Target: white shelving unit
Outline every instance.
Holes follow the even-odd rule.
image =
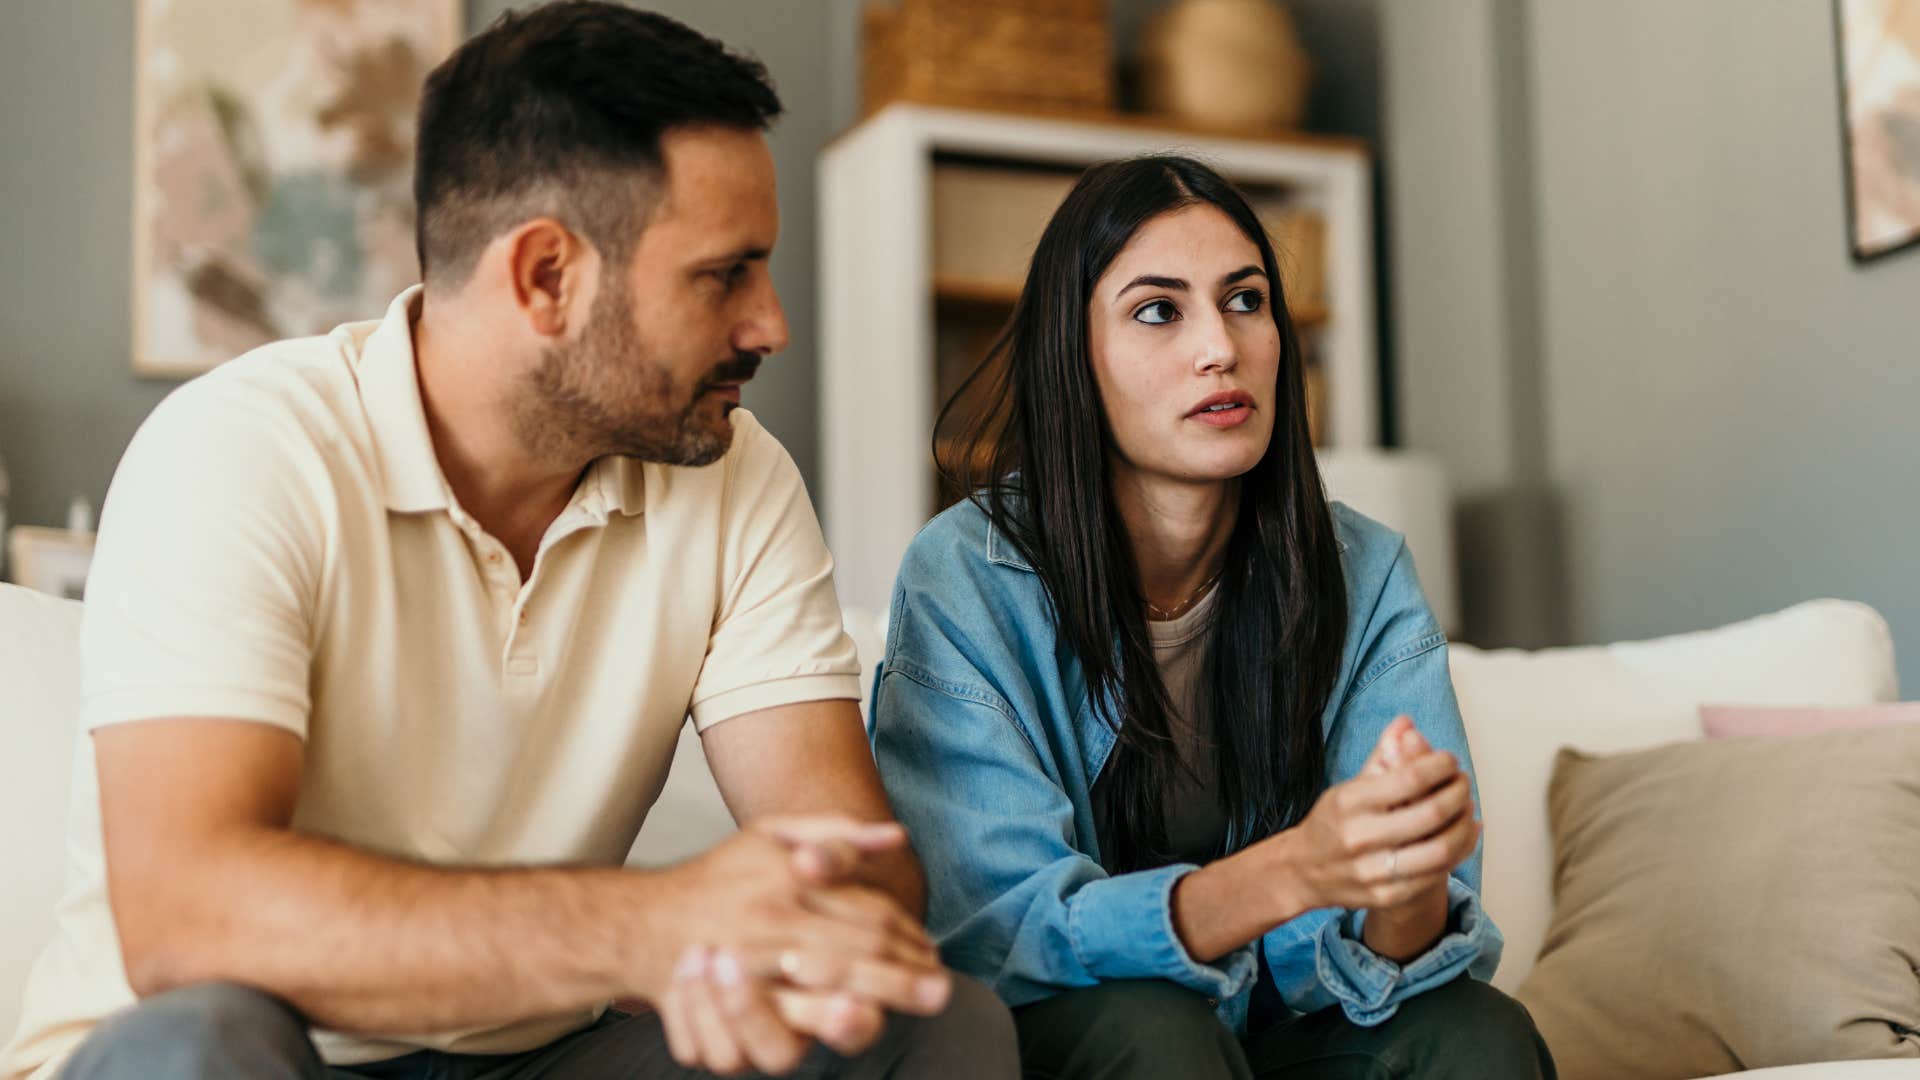
[[[1321,215],[1326,228],[1325,288],[1328,313],[1317,332],[1329,406],[1323,442],[1336,449],[1373,447],[1379,440],[1370,159],[1360,144],[1335,139],[1230,137],[1159,128],[1131,119],[1080,121],[895,104],[830,143],[820,158],[822,490],[815,493],[838,569],[837,582],[842,603],[885,611],[900,559],[936,499],[930,444],[937,409],[931,201],[936,155],[1076,169],[1109,159],[1159,151],[1178,151],[1204,159],[1237,183],[1285,188],[1291,200]]]

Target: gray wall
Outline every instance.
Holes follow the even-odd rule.
[[[1409,442],[1445,456],[1472,504],[1531,490],[1548,508],[1492,531],[1468,576],[1484,594],[1525,599],[1529,580],[1547,581],[1562,610],[1514,635],[1592,642],[1701,628],[1828,594],[1869,601],[1891,619],[1908,682],[1920,676],[1920,480],[1920,251],[1858,267],[1848,257],[1831,5],[1810,2],[1467,0],[1436,6],[1407,0],[1388,6],[1388,156],[1405,182],[1395,189],[1404,414]],[[1513,570],[1501,553],[1554,563]]]
[[[0,41],[0,260],[0,459],[13,479],[7,514],[12,523],[60,524],[70,496],[83,493],[97,505],[135,427],[174,384],[134,378],[129,368],[132,111],[132,24],[127,0],[30,0],[9,7]],[[793,329],[793,347],[766,367],[747,393],[747,403],[790,448],[805,475],[812,477],[816,458],[814,160],[818,148],[851,114],[854,89],[844,69],[853,52],[854,4],[846,0],[653,1],[650,5],[759,56],[770,68],[789,110],[771,136],[781,183],[783,235],[772,266]],[[473,0],[467,8],[476,29],[513,3],[501,0]]]

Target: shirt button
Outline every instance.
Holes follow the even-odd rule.
[[[497,552],[488,553],[487,560],[489,563],[497,565],[501,562],[501,555]]]

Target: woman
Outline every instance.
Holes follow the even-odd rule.
[[[931,924],[952,967],[987,981],[1014,1007],[1029,1075],[1552,1077],[1552,1063],[1523,1009],[1488,986],[1502,940],[1477,900],[1479,826],[1464,733],[1448,677],[1445,644],[1399,536],[1324,497],[1308,436],[1301,359],[1269,240],[1243,198],[1210,168],[1168,155],[1103,164],[1084,175],[1045,229],[1008,330],[941,420],[967,415],[943,460],[948,481],[976,494],[937,517],[911,544],[898,581],[871,731],[884,782],[928,872]]]

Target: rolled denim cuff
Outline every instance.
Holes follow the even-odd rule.
[[[1096,980],[1131,979],[1165,979],[1208,997],[1216,1004],[1235,997],[1251,985],[1258,971],[1252,945],[1240,947],[1209,965],[1192,958],[1173,927],[1170,896],[1179,879],[1198,868],[1190,864],[1177,864],[1085,883],[1068,901],[1067,937],[1081,966]]]
[[[1404,965],[1377,955],[1363,943],[1365,911],[1349,911],[1323,925],[1316,941],[1315,962],[1318,979],[1339,1002],[1346,1016],[1358,1026],[1373,1027],[1393,1017],[1401,1002],[1467,974],[1482,979],[1492,978],[1505,940],[1487,917],[1475,893],[1458,879],[1448,879],[1448,930],[1428,951]]]

